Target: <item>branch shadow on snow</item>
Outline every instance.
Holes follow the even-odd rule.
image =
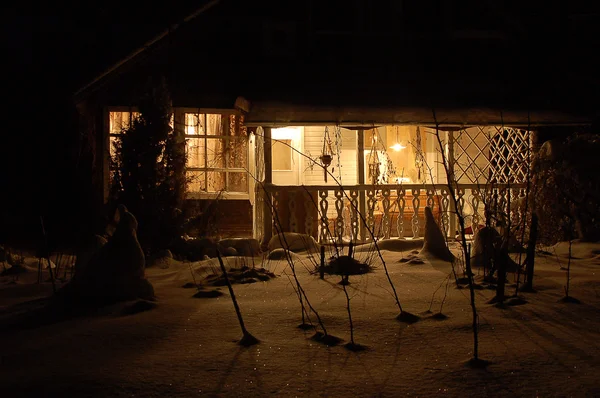
[[[7,332],[15,330],[21,330],[32,329],[83,318],[94,317],[121,316],[128,316],[151,310],[157,306],[156,302],[139,299],[123,301],[96,301],[74,302],[60,295],[40,298],[15,304],[4,309],[0,313],[0,332]]]

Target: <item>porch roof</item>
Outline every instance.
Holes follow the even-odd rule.
[[[334,74],[316,73],[316,77],[306,72],[304,79],[276,79],[287,84],[275,86],[260,80],[254,88],[250,84],[241,91],[243,97],[235,103],[245,102],[244,106],[239,108],[248,112],[245,123],[252,126],[311,125],[338,124],[343,126],[372,127],[377,124],[413,124],[449,127],[475,125],[542,126],[571,126],[588,125],[593,122],[595,113],[588,100],[590,85],[569,83],[556,80],[551,82],[539,77],[528,80],[515,71],[513,78],[495,80],[488,76],[465,76],[461,71],[445,71],[438,73],[436,79],[427,79],[425,72],[409,68],[396,78],[387,80],[375,77],[351,79],[352,76],[360,76],[359,71],[348,68],[345,72],[345,85],[333,80]]]
[[[445,128],[478,125],[504,125],[516,127],[529,127],[558,125],[569,126],[589,125],[593,121],[588,117],[574,115],[566,112],[554,111],[532,111],[497,109],[480,107],[466,108],[449,107],[439,108],[411,107],[407,106],[360,107],[354,106],[315,106],[299,105],[282,102],[258,102],[246,102],[249,107],[244,123],[249,126],[263,126],[278,127],[290,125],[320,125],[333,124],[351,128],[371,128],[377,125],[424,125],[434,127],[438,125]]]

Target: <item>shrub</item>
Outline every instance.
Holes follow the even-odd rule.
[[[118,138],[114,144],[115,156],[111,160],[112,172],[111,201],[114,207],[119,203],[125,204],[130,212],[135,215],[139,223],[138,238],[147,256],[157,250],[167,248],[176,237],[180,235],[183,222],[182,207],[185,191],[186,180],[185,173],[185,151],[183,143],[183,134],[178,134],[172,127],[173,114],[169,92],[163,78],[157,85],[150,84],[146,94],[139,101],[140,116]]]
[[[583,240],[600,240],[600,175],[597,171],[599,163],[597,159],[600,154],[600,136],[595,134],[576,134],[568,136],[562,140],[554,140],[544,143],[534,159],[533,166],[533,187],[536,211],[539,217],[540,237],[541,243],[552,244],[558,241],[572,239],[576,237]]]

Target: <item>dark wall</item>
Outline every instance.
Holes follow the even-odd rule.
[[[202,229],[207,228],[209,236],[218,236],[222,238],[235,237],[252,237],[253,225],[253,211],[252,206],[249,200],[187,200],[185,204],[184,214],[189,218],[195,217],[202,218],[203,214],[205,219],[195,224]],[[193,229],[189,232],[194,235],[200,234],[198,229]]]

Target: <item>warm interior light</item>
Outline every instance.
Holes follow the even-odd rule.
[[[401,150],[406,148],[406,147],[397,142],[398,143],[396,143],[390,147],[392,149],[397,152],[399,152]]]
[[[397,184],[406,183],[411,183],[411,179],[408,177],[398,177],[395,179]]]
[[[406,148],[405,146],[401,145],[399,139],[398,140],[399,132],[399,127],[397,126],[395,126],[396,137],[395,144],[390,147],[392,149],[397,152],[398,152],[401,150]]]
[[[282,140],[298,140],[300,137],[300,127],[285,127],[283,128],[273,128],[271,134],[271,139]]]

